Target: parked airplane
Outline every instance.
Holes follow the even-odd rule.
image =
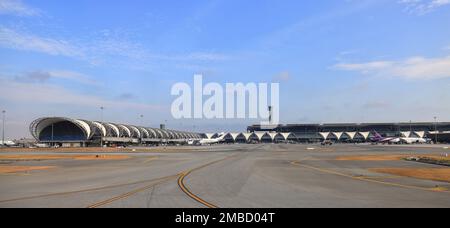
[[[7,146],[7,147],[16,146],[16,145],[17,144],[12,141],[3,141],[5,142],[1,141],[0,140],[0,145]]]
[[[400,139],[403,143],[410,144],[420,144],[429,143],[430,141],[426,139],[422,138],[411,137],[407,137],[405,138],[400,138]]]
[[[221,133],[218,138],[210,139],[204,139],[198,140],[193,144],[200,145],[205,145],[220,144],[218,143],[223,142],[226,135],[225,133]]]
[[[374,136],[370,138],[371,142],[374,143],[381,143],[383,144],[390,143],[388,144],[395,143],[397,144],[401,142],[400,138],[396,137],[385,137],[381,136],[378,132],[374,131]]]
[[[34,144],[35,147],[40,148],[47,148],[51,147],[47,144],[42,144],[36,143],[38,144]]]
[[[403,143],[408,144],[419,144],[430,143],[430,140],[422,138],[412,137],[384,137],[379,134],[379,133],[375,131],[375,136],[371,138],[371,141],[374,143],[381,143],[386,144],[384,143],[395,144]]]

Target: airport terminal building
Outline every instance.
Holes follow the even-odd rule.
[[[60,117],[47,117],[35,120],[30,125],[30,133],[38,142],[51,145],[57,145],[65,147],[83,147],[93,145],[119,145],[142,144],[177,143],[185,142],[188,140],[200,139],[202,135],[197,133],[163,129],[152,128],[136,126],[124,124],[108,123]]]
[[[258,125],[248,126],[247,132],[237,133],[224,133],[224,143],[251,143],[255,142],[264,143],[284,142],[317,143],[326,140],[345,143],[369,142],[375,131],[385,137],[411,137],[426,138],[443,143],[450,143],[450,123],[442,122],[438,123],[380,123],[358,124],[293,124],[273,126],[269,128]],[[197,141],[203,138],[219,138],[219,134],[208,134],[170,130],[163,128],[153,128],[130,125],[92,121],[60,117],[47,117],[35,120],[30,125],[31,135],[40,143],[65,147],[80,147],[105,145],[109,146],[165,144],[182,144],[192,141]]]
[[[444,122],[434,123],[428,122],[430,123],[374,123],[358,124],[354,123],[346,124],[296,124],[280,125],[270,128],[270,130],[260,125],[249,126],[247,130],[249,132],[265,132],[270,131],[280,133],[291,133],[290,140],[294,140],[300,142],[309,143],[320,142],[326,139],[334,141],[347,142],[364,142],[369,141],[375,131],[385,137],[411,137],[428,138],[434,141],[437,138],[439,142],[450,142],[450,122]]]

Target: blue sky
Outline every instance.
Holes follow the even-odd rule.
[[[45,116],[67,116],[89,119],[100,119],[100,106],[106,106],[105,120],[154,126],[167,120],[169,127],[179,129],[205,131],[241,131],[256,120],[230,120],[212,121],[172,120],[169,107],[175,97],[170,96],[171,85],[178,82],[192,82],[194,73],[202,73],[207,82],[281,82],[281,122],[286,123],[362,122],[397,121],[432,121],[435,115],[441,120],[450,121],[450,0],[373,0],[285,1],[251,0],[246,1],[228,0],[157,1],[140,0],[116,1],[96,0],[59,1],[37,0],[0,0],[0,108],[7,110],[8,138],[28,136],[27,126],[33,119]],[[141,114],[145,116],[143,120],[138,119]]]

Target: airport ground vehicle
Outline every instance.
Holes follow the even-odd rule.
[[[330,140],[326,140],[322,142],[321,145],[324,146],[329,146],[333,145],[333,142]]]

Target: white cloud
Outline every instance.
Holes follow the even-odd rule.
[[[0,14],[7,14],[21,16],[35,16],[40,14],[39,10],[26,5],[21,1],[19,0],[0,0]]]
[[[436,9],[450,4],[450,0],[400,0],[399,3],[406,5],[406,6],[405,10],[410,13],[415,13],[421,15],[426,14],[435,10]]]
[[[84,42],[85,49],[89,52],[91,56],[117,56],[130,58],[135,59],[145,59],[148,55],[147,51],[141,46],[136,43],[127,40],[123,38],[117,37],[102,36],[100,37],[95,37],[90,41]]]
[[[55,56],[64,56],[83,60],[93,64],[104,63],[108,58],[113,58],[122,57],[136,59],[144,59],[149,57],[146,51],[140,46],[122,39],[107,37],[92,37],[88,40],[82,41],[83,40],[71,41],[64,39],[57,39],[35,35],[29,32],[18,30],[0,26],[0,47],[12,49],[37,52]]]
[[[16,31],[5,27],[0,27],[0,46],[7,48],[22,50],[39,52],[57,56],[58,55],[72,57],[79,57],[83,55],[79,48],[75,47],[65,40],[61,40],[49,38],[45,38],[21,32]]]
[[[223,61],[229,59],[229,56],[212,52],[197,52],[178,54],[153,54],[137,42],[133,42],[126,38],[119,35],[94,35],[88,40],[83,40],[71,41],[63,39],[58,39],[38,36],[31,33],[5,27],[0,25],[0,47],[12,49],[37,52],[55,56],[65,56],[86,61],[94,65],[105,64],[112,66],[126,66],[126,60],[131,60],[135,63],[141,64],[147,67],[149,62],[164,61],[178,64],[183,63],[204,62]]]
[[[70,89],[72,82],[90,83],[94,82],[88,76],[76,72],[66,71],[43,71],[39,72],[33,72],[13,77],[0,73],[0,85],[2,85],[2,89],[0,89],[0,105],[9,112],[6,124],[8,129],[7,138],[20,138],[28,135],[28,124],[34,119],[39,117],[51,115],[72,116],[78,118],[82,118],[91,119],[96,117],[98,107],[103,106],[108,108],[108,119],[117,118],[117,121],[122,121],[124,116],[134,115],[132,113],[152,113],[152,116],[164,113],[167,107],[136,101],[135,97],[129,97],[129,99],[119,99],[116,97],[104,97],[91,92],[85,86],[80,92],[76,89]],[[70,80],[63,85],[52,84],[52,78]],[[132,123],[132,121],[123,121]]]
[[[228,58],[229,57],[221,54],[206,52],[195,52],[182,56],[178,56],[179,59],[191,60],[208,61],[216,61],[227,60]]]
[[[371,74],[398,77],[409,79],[422,80],[426,80],[444,78],[450,78],[450,56],[440,58],[435,58],[413,57],[404,60],[396,61],[380,61],[361,63],[343,63],[335,65],[334,67],[341,70],[352,71],[357,71],[366,74]]]
[[[98,85],[98,82],[94,80],[90,77],[84,74],[78,73],[79,72],[67,71],[50,71],[49,73],[52,77],[70,80],[80,83],[88,85]]]
[[[360,71],[364,73],[369,73],[373,71],[381,70],[389,67],[393,65],[393,62],[385,61],[372,61],[374,62],[358,63],[343,63],[335,65],[335,67],[336,67],[343,70],[354,71]]]
[[[16,103],[25,104],[29,103],[34,105],[39,104],[46,105],[44,104],[55,105],[73,105],[91,108],[96,108],[102,105],[107,107],[114,108],[150,111],[162,110],[162,107],[147,104],[123,101],[113,100],[83,93],[79,93],[72,91],[60,86],[47,84],[38,84],[5,80],[0,79],[0,83],[4,85],[2,90],[0,90],[0,99],[6,101]]]
[[[98,85],[99,83],[88,76],[77,72],[69,71],[33,71],[23,74],[19,75],[15,77],[14,76],[14,80],[18,82],[31,83],[44,83],[48,82],[52,78],[68,80],[69,81],[79,83],[86,85]]]

